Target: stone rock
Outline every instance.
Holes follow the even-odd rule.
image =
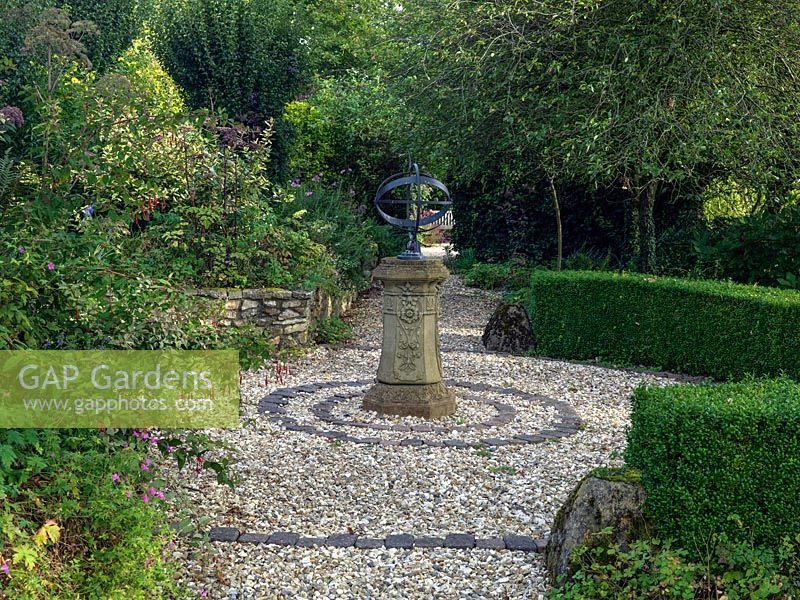
[[[487,324],[482,337],[482,342],[487,350],[499,352],[518,353],[527,351],[534,347],[534,337],[531,322],[526,310],[521,304],[504,304],[497,308]]]
[[[644,489],[637,476],[624,471],[612,471],[612,476],[590,474],[581,481],[556,515],[548,545],[545,551],[545,563],[551,582],[555,583],[560,575],[574,572],[575,568],[569,561],[569,555],[575,548],[590,541],[592,535],[608,527],[612,528],[612,541],[624,548],[646,531],[646,524],[641,512],[645,496]]]

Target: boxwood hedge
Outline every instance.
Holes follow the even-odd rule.
[[[597,359],[619,363],[653,366],[695,375],[706,375],[721,379],[739,379],[747,375],[777,375],[782,373],[796,379],[800,378],[800,292],[721,282],[678,279],[600,272],[567,271],[563,272],[537,271],[532,276],[527,305],[533,324],[538,353],[547,356],[580,360]]]
[[[631,421],[625,458],[628,465],[641,471],[646,493],[645,512],[660,534],[679,539],[684,547],[703,549],[711,534],[726,533],[732,538],[770,546],[779,545],[782,537],[800,534],[800,385],[787,378],[775,380],[755,380],[717,385],[709,384],[638,388],[634,394]]]

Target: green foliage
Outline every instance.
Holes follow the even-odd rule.
[[[183,92],[165,70],[146,40],[138,39],[121,55],[110,69],[111,73],[122,76],[126,79],[110,77],[100,80],[99,91],[111,97],[120,97],[129,106],[142,113],[161,117],[176,116],[186,112]]]
[[[382,14],[388,9],[378,0],[361,0],[357,3],[350,0],[299,0],[295,2],[296,17],[305,22],[309,48],[309,61],[314,73],[324,77],[343,74],[350,70],[362,70],[373,60]]]
[[[511,268],[509,264],[475,263],[464,275],[464,282],[470,286],[488,290],[498,288],[506,285],[509,279],[511,272]]]
[[[653,366],[678,372],[722,378],[741,378],[747,374],[774,375],[785,373],[795,378],[800,377],[800,296],[794,292],[719,282],[673,279],[598,272],[559,272],[537,271],[532,276],[527,305],[533,323],[538,353],[547,356],[583,360],[598,359],[615,363]]]
[[[256,121],[281,117],[284,105],[297,94],[308,77],[305,68],[307,52],[304,42],[305,29],[302,20],[296,17],[293,1],[285,0],[220,0],[213,2],[202,0],[179,0],[175,2],[160,3],[154,16],[152,38],[155,50],[171,75],[185,90],[192,106],[221,109],[238,118]]]
[[[527,172],[525,180],[518,183],[510,177],[498,177],[477,185],[454,185],[454,218],[453,241],[458,249],[473,248],[480,261],[500,262],[516,256],[537,264],[554,266],[557,253],[557,228],[551,193],[542,174]],[[620,224],[624,222],[624,195],[612,190],[592,192],[578,185],[560,184],[559,199],[561,206],[564,249],[565,257],[581,251],[603,256],[610,255],[615,264],[620,264],[625,243]],[[664,222],[670,222],[673,216],[664,214]]]
[[[296,178],[292,184],[294,193],[278,208],[281,218],[306,232],[310,240],[328,251],[318,262],[329,261],[335,270],[335,276],[316,280],[334,292],[338,288],[361,290],[368,286],[370,273],[380,258],[396,251],[399,245],[397,237],[366,214],[366,206],[355,202],[348,190],[347,180],[342,177],[326,185],[321,173],[305,183]]]
[[[476,251],[472,248],[464,248],[447,260],[447,266],[453,271],[458,274],[464,274],[470,270],[477,262]]]
[[[98,34],[86,41],[87,53],[95,70],[101,73],[114,64],[116,60],[142,32],[144,22],[155,4],[154,0],[60,0],[48,2],[66,10],[72,18],[78,21],[92,21],[98,29]]]
[[[710,228],[695,236],[694,247],[700,269],[721,278],[730,278],[741,283],[751,283],[800,289],[800,206],[793,204],[776,213],[763,212],[753,215],[730,220],[720,220],[712,223]]]
[[[582,250],[571,254],[563,259],[563,270],[590,271],[597,270],[602,271],[606,271],[610,269],[610,252],[603,256],[595,252]]]
[[[84,48],[85,55],[98,72],[105,72],[141,32],[144,19],[150,11],[151,0],[6,0],[0,3],[0,74],[5,84],[0,86],[0,106],[6,103],[17,104],[26,100],[25,85],[31,74],[30,53],[25,47],[26,38],[40,21],[41,15],[46,8],[62,9],[74,22],[91,23],[95,31],[93,35],[77,35]],[[52,37],[53,30],[47,33]]]
[[[365,75],[320,80],[313,93],[305,100],[293,102],[287,105],[284,120],[292,126],[295,134],[289,148],[290,173],[304,182],[321,173],[329,179],[346,175],[348,188],[359,204],[371,202],[380,179],[407,168],[407,152],[412,146],[409,139],[406,111],[400,99],[395,96],[380,75],[371,76]],[[434,170],[436,166],[426,159],[423,164],[427,170]]]
[[[335,345],[351,340],[353,337],[353,331],[351,326],[347,323],[337,318],[334,317],[321,320],[314,326],[312,332],[315,342],[320,343]]]
[[[692,600],[702,598],[727,598],[731,600],[789,600],[800,591],[798,587],[800,538],[793,540],[785,539],[778,551],[742,543],[732,543],[724,536],[714,537],[713,550],[702,562],[692,560],[686,551],[673,542],[662,542],[658,539],[635,541],[629,548],[623,549],[611,543],[610,530],[594,535],[592,542],[576,549],[569,559],[579,570],[568,580],[564,580],[546,596],[551,600],[580,600],[600,598],[623,600],[634,598],[638,600]]]
[[[154,594],[164,598],[176,592],[172,580],[172,568],[163,561],[170,532],[159,506],[164,503],[155,492],[161,485],[155,477],[156,463],[148,457],[149,442],[123,444],[121,436],[85,430],[0,430],[0,558],[9,567],[8,575],[0,575],[0,592],[4,597],[32,599],[92,597],[120,597],[139,598]]]
[[[625,463],[641,471],[646,492],[645,513],[660,535],[678,538],[689,548],[702,548],[711,534],[725,533],[734,540],[751,539],[761,545],[772,546],[779,544],[782,537],[800,532],[800,515],[797,510],[797,500],[800,495],[800,386],[788,380],[756,380],[720,385],[645,387],[635,390]],[[726,342],[719,340],[721,349]]]
[[[658,229],[657,210],[666,200],[695,204],[707,186],[719,180],[732,180],[749,189],[774,192],[795,186],[800,155],[797,132],[799,98],[797,86],[787,93],[786,81],[795,81],[800,47],[799,4],[781,5],[752,1],[572,2],[553,1],[500,3],[425,1],[406,3],[395,30],[404,43],[393,75],[414,115],[415,134],[447,156],[451,174],[462,184],[482,186],[490,177],[537,186],[542,175],[587,189],[611,190],[621,195],[626,219],[615,221],[615,231],[621,238],[627,228],[626,249],[641,270],[653,270]],[[501,186],[491,186],[485,193],[503,193]],[[459,242],[460,247],[481,247],[477,244]]]

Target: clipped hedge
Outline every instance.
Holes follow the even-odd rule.
[[[635,391],[626,455],[627,464],[641,471],[646,492],[645,513],[661,534],[679,539],[684,547],[703,549],[711,534],[725,533],[733,539],[771,546],[780,545],[782,537],[800,535],[800,385],[787,379],[771,380],[764,379],[718,385],[687,385],[664,387],[641,387]]]
[[[610,362],[652,366],[694,375],[706,375],[721,379],[740,379],[746,375],[778,375],[782,373],[796,379],[800,378],[800,293],[724,282],[702,281],[600,272],[567,271],[561,272],[537,271],[532,276],[526,304],[532,320],[538,353],[553,357],[582,360],[599,359]]]

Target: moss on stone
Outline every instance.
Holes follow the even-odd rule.
[[[591,476],[608,481],[613,481],[637,484],[641,483],[641,472],[635,469],[628,467],[600,467],[595,469],[591,472]]]

